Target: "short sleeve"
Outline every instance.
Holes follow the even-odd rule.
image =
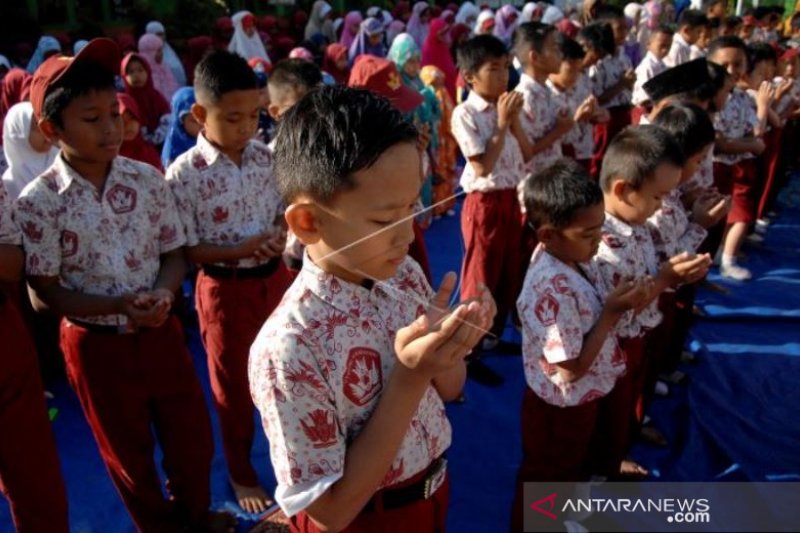
[[[182,226],[185,237],[186,246],[196,246],[199,242],[196,213],[192,182],[195,174],[189,167],[190,161],[185,153],[167,169],[166,178],[175,207],[176,216]]]
[[[338,418],[334,391],[326,378],[325,362],[315,357],[314,353],[325,353],[321,348],[311,346],[298,325],[284,327],[269,322],[281,319],[273,315],[266,327],[276,326],[273,330],[262,331],[251,349],[249,370],[252,398],[261,415],[263,425],[270,444],[270,455],[278,483],[282,490],[301,484],[311,484],[327,477],[341,475],[344,469],[346,442],[343,426]],[[279,326],[281,332],[272,334]]]
[[[451,121],[452,131],[461,151],[465,158],[476,156],[485,153],[486,149],[486,144],[481,138],[479,129],[474,117],[466,108],[463,103],[455,109]]]
[[[521,318],[525,324],[530,335],[526,336],[525,349],[533,356],[543,355],[549,364],[559,363],[579,357],[583,342],[583,335],[579,307],[574,294],[571,290],[564,292],[548,290],[536,293],[536,301],[526,310]]]
[[[0,244],[11,245],[18,245],[22,242],[20,232],[13,219],[12,210],[12,202],[3,184],[2,180],[0,180]]]
[[[54,201],[55,193],[50,191],[43,182],[39,181],[32,187],[28,187],[14,205],[13,215],[16,223],[22,233],[22,241],[26,257],[25,271],[28,276],[54,277],[60,275],[61,261],[61,231],[56,202]]]
[[[181,221],[169,186],[160,176],[156,175],[155,178],[158,189],[156,200],[159,211],[159,253],[164,254],[181,247],[186,243],[185,235]]]

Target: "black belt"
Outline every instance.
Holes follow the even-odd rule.
[[[227,280],[234,279],[251,279],[266,278],[272,275],[278,269],[281,259],[279,258],[274,258],[265,264],[250,268],[224,267],[207,264],[202,265],[202,269],[205,274],[211,278]]]
[[[135,327],[133,328],[127,325],[112,325],[96,324],[72,318],[67,318],[68,322],[74,325],[91,332],[112,335],[121,335],[137,333],[139,329]]]
[[[428,500],[444,482],[447,462],[443,456],[433,461],[419,480],[407,486],[399,488],[387,487],[377,492],[367,503],[362,512],[372,512],[379,508],[378,501],[382,503],[382,509],[394,509],[401,508],[421,500]]]

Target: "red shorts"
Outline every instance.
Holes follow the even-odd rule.
[[[753,222],[756,218],[760,191],[757,159],[749,158],[732,165],[714,163],[714,175],[715,185],[722,194],[731,194],[731,208],[727,220],[728,224]]]

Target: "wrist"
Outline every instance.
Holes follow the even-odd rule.
[[[390,381],[396,383],[399,388],[403,391],[410,392],[419,391],[421,393],[428,387],[436,375],[418,370],[409,368],[402,364],[402,362],[397,363],[390,376]]]

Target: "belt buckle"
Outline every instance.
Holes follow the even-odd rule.
[[[443,458],[439,460],[435,470],[425,481],[423,499],[428,499],[440,488],[444,481],[446,476],[447,459]]]

